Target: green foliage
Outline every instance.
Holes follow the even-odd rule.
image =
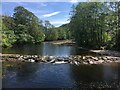
[[[37,18],[34,14],[23,7],[21,6],[19,6],[15,8],[14,11],[13,17],[6,16],[2,16],[2,22],[3,20],[2,27],[2,39],[1,43],[2,41],[1,45],[4,47],[8,47],[11,46],[15,43],[19,43],[17,44],[22,43],[20,44],[29,43],[41,43],[43,40],[44,42],[45,36],[43,32],[43,28],[44,30],[42,23],[42,21]]]
[[[49,21],[45,21],[45,27],[44,31],[46,38],[45,36],[45,40],[51,41],[56,40],[61,40],[70,39],[70,32],[68,28],[67,24],[61,26],[56,28],[51,24],[50,23]]]
[[[15,43],[16,39],[15,35],[13,31],[8,29],[3,23],[2,25],[2,46],[5,47],[11,47],[13,43],[14,44]]]
[[[117,3],[108,3],[94,2],[82,3],[82,2],[77,5],[77,6],[73,8],[72,15],[70,23],[70,29],[72,33],[75,40],[80,46],[89,48],[100,49],[102,47],[106,47],[113,46],[115,42],[116,35],[118,28],[118,22],[117,18],[119,14],[116,14],[117,11],[116,11],[118,7],[117,8],[115,7]],[[110,6],[112,7],[109,7]],[[115,9],[112,9],[113,8]],[[108,45],[109,44],[111,45]]]
[[[71,32],[69,28],[69,24],[63,24],[63,25],[59,27],[59,32],[58,30],[60,37],[59,35],[59,39],[72,39],[72,37]]]
[[[35,33],[36,33],[34,37],[35,43],[40,43],[45,40],[45,34],[44,33],[40,31],[36,31]]]
[[[40,43],[45,40],[43,39],[45,38],[43,32],[42,34],[42,29],[43,27],[41,23],[37,17],[31,12],[24,8],[24,7],[19,6],[15,8],[14,11],[15,12],[13,16],[14,19],[16,24],[15,34],[19,37],[17,37],[17,42],[20,43],[27,42],[36,43]]]
[[[63,40],[66,39],[66,34],[65,30],[60,28],[59,30],[58,28],[58,38],[59,40]]]
[[[58,33],[56,29],[50,28],[52,29],[49,29],[46,33],[46,40],[51,41],[59,39],[58,38]]]
[[[120,1],[116,3],[116,13],[115,11],[116,15],[116,19],[118,20],[115,20],[116,24],[116,31],[117,29],[116,38],[116,46],[117,50],[119,50],[120,52],[120,23],[119,25],[120,21]]]
[[[3,26],[3,30],[4,32],[2,34],[2,38],[3,36],[2,43],[3,41],[2,46],[8,47],[6,46],[12,46],[12,44],[16,43],[20,44],[29,43],[40,43],[45,40],[58,40],[58,39],[62,40],[67,38],[69,36],[67,35],[68,29],[67,31],[66,26],[62,27],[55,28],[49,21],[45,20],[43,25],[43,21],[38,19],[34,14],[23,7],[21,6],[17,6],[16,8],[15,6],[13,17],[6,16],[2,16],[2,20],[4,25]]]
[[[16,24],[15,23],[13,18],[9,16],[2,16],[2,21],[7,28],[14,31],[13,29],[14,29]]]
[[[22,43],[20,44],[29,43],[40,43],[44,41],[44,40],[48,40],[50,41],[55,40],[74,39],[77,43],[79,46],[84,47],[95,49],[102,49],[118,48],[116,49],[120,50],[120,29],[119,25],[120,19],[120,2],[111,2],[107,3],[97,2],[89,2],[85,3],[81,2],[82,3],[77,4],[77,6],[74,6],[71,15],[70,22],[69,24],[65,24],[55,28],[49,21],[45,20],[44,22],[41,20],[31,12],[21,6],[19,6],[14,9],[14,13],[12,17],[6,16],[2,16],[2,28],[0,28],[0,30],[2,33],[2,40],[0,40],[1,44],[3,47],[7,47],[11,46],[15,43]]]

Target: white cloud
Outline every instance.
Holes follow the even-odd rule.
[[[38,9],[40,8],[36,9],[25,7],[26,9],[34,13],[35,14],[41,15],[42,14],[51,12],[49,11],[51,10],[47,11],[49,10]]]
[[[43,15],[43,17],[50,17],[56,15],[60,13],[58,10],[57,12],[55,12]]]
[[[69,2],[73,3],[77,3],[79,1],[77,0],[72,0]]]

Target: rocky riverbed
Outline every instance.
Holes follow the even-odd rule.
[[[19,61],[28,62],[32,62],[47,63],[60,64],[64,63],[68,63],[77,65],[82,64],[96,64],[107,63],[116,62],[120,62],[120,57],[106,56],[90,56],[86,55],[88,56],[75,55],[71,55],[67,57],[62,57],[52,56],[48,56],[32,55],[26,55],[10,54],[1,54],[2,58],[0,59],[3,61]]]

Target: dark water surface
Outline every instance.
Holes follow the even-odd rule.
[[[79,65],[79,66],[68,64],[49,64],[31,63],[24,63],[26,62],[18,63],[14,62],[10,63],[7,62],[7,64],[4,63],[3,66],[4,75],[3,80],[3,88],[69,88],[86,88],[95,87],[116,88],[120,88],[120,64],[115,63],[111,64],[95,65]]]

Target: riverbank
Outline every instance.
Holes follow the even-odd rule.
[[[120,52],[116,51],[106,50],[90,50],[90,52],[93,52],[97,54],[110,56],[120,57]]]
[[[27,55],[11,54],[1,54],[2,58],[1,60],[4,61],[15,61],[13,62],[17,61],[28,62],[32,62],[47,63],[59,64],[68,63],[77,65],[82,64],[96,64],[109,63],[116,62],[120,63],[120,57],[108,56],[91,56],[85,55],[87,56],[75,55],[71,55],[67,57],[63,57],[49,56],[32,55]]]
[[[92,50],[85,48],[77,46],[75,42],[72,40],[59,40],[55,41],[48,41],[44,43],[51,43],[57,45],[62,45],[75,46],[79,49],[86,50],[93,53],[101,55],[111,56],[120,57],[120,52],[111,50]]]

